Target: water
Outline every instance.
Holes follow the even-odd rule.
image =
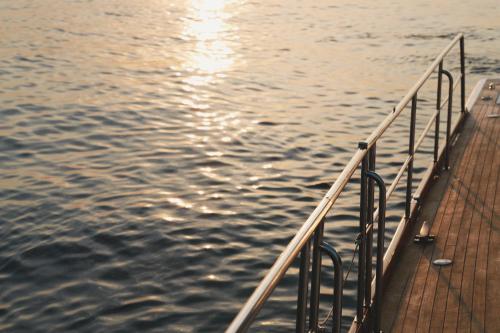
[[[367,136],[411,86],[457,31],[466,34],[467,70],[467,92],[480,77],[494,77],[500,74],[500,27],[496,1],[465,1],[437,4],[432,1],[289,1],[51,1],[0,1],[0,227],[0,332],[216,332],[224,329],[288,241],[310,213],[351,156],[357,142]],[[350,260],[357,218],[355,185],[344,195],[328,227],[327,238],[341,253],[345,262]],[[256,325],[257,330],[279,331],[290,327],[295,297],[295,276],[287,276]],[[405,150],[407,124],[403,116],[379,147],[379,167],[386,180],[395,175]],[[418,129],[432,109],[434,80],[421,96]],[[389,221],[392,232],[402,208],[397,199],[391,206]],[[349,282],[344,303],[353,304],[354,283]],[[457,72],[455,52],[444,66]],[[425,163],[419,162],[417,172],[421,175]],[[346,311],[345,326],[353,311]],[[429,154],[430,141],[423,148]]]

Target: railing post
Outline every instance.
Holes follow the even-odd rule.
[[[381,177],[374,172],[371,171],[367,173],[368,177],[376,181],[379,188],[379,207],[377,235],[377,250],[376,273],[376,282],[374,304],[374,324],[373,331],[378,333],[381,329],[382,298],[383,282],[383,264],[385,233],[385,223],[386,201],[386,190],[385,185]]]
[[[461,74],[461,113],[464,114],[465,110],[465,52],[464,47],[465,49],[464,41],[464,37],[463,35],[460,39],[460,54]]]
[[[367,192],[368,190],[367,217],[366,250],[366,254],[365,258],[366,263],[365,280],[365,304],[368,308],[370,306],[372,297],[371,293],[372,271],[373,233],[374,199],[374,183],[373,179],[369,178]],[[375,142],[369,150],[368,165],[368,171],[375,171],[376,155],[376,144]],[[367,320],[368,322],[368,327],[371,328],[372,324],[371,315],[369,311]],[[371,228],[367,229],[369,225]]]
[[[436,111],[437,113],[435,121],[435,126],[434,149],[434,163],[437,163],[438,159],[439,149],[439,145],[440,123],[441,102],[442,80],[442,74],[443,62],[442,60],[439,64],[438,73],[438,77],[436,107]]]
[[[316,331],[318,324],[319,302],[321,279],[321,250],[320,246],[322,242],[323,234],[324,222],[324,218],[318,226],[315,232],[313,242],[312,264],[311,281],[310,310],[309,319],[309,330]]]
[[[445,153],[445,168],[449,170],[449,150],[451,132],[452,111],[452,107],[453,87],[453,78],[451,74],[451,73],[446,70],[442,70],[442,73],[448,77],[449,81],[449,90],[448,103],[447,122],[446,132]]]
[[[334,294],[332,321],[333,319],[332,333],[340,333],[342,320],[342,307],[343,285],[343,273],[342,262],[341,258],[333,247],[327,243],[322,242],[321,249],[325,251],[330,257],[332,261],[334,268]]]
[[[301,333],[306,332],[307,301],[308,291],[309,277],[310,255],[310,247],[311,241],[309,240],[306,244],[301,250],[300,259],[299,283],[298,290],[297,310],[296,317],[296,332]]]
[[[410,218],[410,214],[412,195],[412,179],[413,175],[414,153],[415,130],[416,122],[416,118],[417,96],[416,92],[412,99],[411,110],[410,130],[409,139],[409,144],[408,153],[411,158],[408,164],[407,179],[406,195],[405,210],[405,216],[407,220]]]
[[[365,154],[361,164],[360,187],[360,218],[359,225],[360,229],[359,238],[358,272],[357,289],[357,296],[356,319],[359,325],[363,322],[365,289],[365,282],[366,274],[365,276],[366,262],[366,232],[367,210],[367,181],[366,174],[368,170],[368,162],[369,158],[368,154]],[[358,146],[361,149],[365,150],[369,147],[366,142],[360,142]]]

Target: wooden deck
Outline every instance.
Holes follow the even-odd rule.
[[[452,169],[444,172],[430,189],[419,217],[411,233],[416,235],[424,219],[432,224],[431,233],[437,235],[435,243],[428,245],[416,245],[408,238],[385,285],[383,318],[383,332],[500,332],[500,155],[499,151],[500,119],[491,115],[500,114],[500,106],[496,102],[500,95],[500,80],[486,82],[477,101],[474,106],[454,147],[451,161]],[[447,258],[453,260],[452,266],[440,267],[431,263],[437,258]],[[488,90],[489,82],[495,82],[496,88]]]

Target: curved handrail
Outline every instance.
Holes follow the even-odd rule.
[[[376,282],[374,302],[375,313],[374,328],[374,332],[381,332],[381,326],[382,301],[383,287],[382,281],[383,271],[383,256],[385,236],[385,222],[386,200],[386,190],[384,181],[377,173],[369,171],[367,173],[367,177],[373,179],[377,184],[379,188],[379,209],[380,211],[378,220],[377,239],[377,252],[376,259],[377,261],[375,282]],[[371,258],[367,259],[371,261]]]
[[[414,85],[391,112],[368,137],[365,141],[368,149],[357,149],[350,161],[347,164],[336,180],[317,206],[280,255],[226,330],[226,333],[243,332],[247,329],[284,275],[292,263],[298,256],[301,250],[312,236],[315,231],[338,198],[344,189],[354,173],[369,150],[390,126],[401,113],[434,71],[442,63],[443,59],[460,40],[460,45],[463,55],[463,34],[459,33],[454,38],[438,56]],[[464,84],[463,71],[462,73],[462,85]],[[462,95],[462,102],[465,97]],[[462,86],[462,94],[464,89]]]
[[[325,242],[320,245],[321,250],[327,253],[331,260],[333,265],[334,271],[334,279],[333,288],[334,292],[333,299],[333,307],[334,311],[333,320],[332,333],[337,333],[341,331],[342,311],[343,282],[343,274],[342,261],[340,256],[334,248],[329,244]]]

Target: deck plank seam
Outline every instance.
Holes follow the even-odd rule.
[[[454,194],[451,199],[443,208],[445,212],[442,219],[449,218],[449,214],[453,215],[457,202],[457,198],[461,190],[461,183],[458,187],[453,185],[456,180],[465,177],[469,162],[473,155],[472,153],[473,149],[472,147],[479,137],[477,130],[485,118],[486,111],[484,109],[484,105],[478,105],[479,110],[475,109],[471,119],[474,121],[471,131],[471,136],[468,140],[468,144],[462,155],[457,157],[459,163],[457,167],[453,169],[453,174],[450,178],[451,180],[449,189]],[[437,289],[443,274],[442,270],[438,269],[433,273],[432,262],[441,251],[438,239],[438,243],[432,248],[432,253],[429,260],[429,269],[427,272],[426,281],[423,289],[430,293],[432,307],[429,314],[430,320],[425,321],[423,330],[428,330],[432,322],[432,319],[435,313],[434,308],[436,301],[437,293]],[[447,242],[451,225],[448,221],[441,221],[437,233],[443,241],[442,249],[443,255],[446,248]],[[419,311],[418,322],[421,322],[421,311]],[[448,298],[446,293],[442,298]],[[428,284],[433,286],[427,289]],[[422,302],[419,307],[422,308]],[[445,235],[442,234],[445,230]]]
[[[488,247],[488,254],[486,262],[486,291],[492,282],[491,273],[493,273],[493,279],[495,276],[498,281],[498,272],[491,272],[491,259],[495,262],[499,261],[498,254],[498,245],[493,239],[498,239],[498,231],[494,232],[495,233],[490,232],[489,236]],[[493,213],[491,223],[491,228],[495,229],[494,223],[495,220],[498,225],[499,219],[494,217],[497,216],[497,202],[500,209],[500,182],[497,181],[495,195],[493,203]],[[485,305],[484,328],[487,332],[490,325],[495,325],[495,323],[491,323],[487,320],[488,316],[488,302],[491,298],[490,293],[485,293]],[[495,253],[490,257],[489,252],[493,246],[496,245],[497,249],[496,257],[494,259]],[[497,171],[497,178],[499,177],[498,173],[499,167],[499,159],[497,156],[495,165],[493,166]],[[497,129],[497,141],[498,143],[499,132]],[[493,288],[495,288],[494,280],[493,282]],[[498,323],[498,314],[497,316],[497,325]],[[500,109],[498,106],[497,109]],[[496,288],[498,288],[497,284]]]
[[[451,221],[452,224],[455,219],[456,212],[461,217],[460,225],[457,225],[458,232],[457,235],[452,235],[453,239],[448,237],[447,242],[453,242],[459,239],[459,234],[463,229],[464,224],[468,218],[472,224],[474,211],[468,211],[468,199],[473,193],[478,184],[477,177],[480,181],[484,171],[485,163],[481,163],[484,159],[484,156],[487,152],[487,148],[484,143],[488,141],[488,133],[491,129],[489,125],[488,118],[484,116],[480,125],[477,129],[479,137],[479,141],[470,146],[473,150],[473,157],[475,161],[474,166],[469,163],[467,167],[471,173],[470,182],[464,179],[462,186],[466,191],[465,200],[463,200],[463,206],[459,211],[455,211]],[[452,331],[456,330],[458,322],[458,313],[461,297],[461,295],[457,297],[456,293],[462,292],[455,283],[456,275],[452,274],[457,271],[456,266],[457,262],[456,253],[458,247],[458,243],[454,248],[454,252],[452,257],[453,261],[453,266],[451,267],[450,278],[446,286],[448,290],[443,323],[443,331]],[[489,105],[485,105],[485,116],[489,111]],[[462,196],[460,194],[456,203],[462,205],[460,201]],[[480,171],[476,172],[478,162],[481,166]],[[462,278],[464,272],[462,271],[459,277]],[[469,212],[472,215],[469,217]],[[476,200],[477,196],[473,198]]]
[[[450,186],[450,190],[453,190],[455,180],[463,178],[467,175],[468,166],[473,156],[473,148],[475,144],[480,137],[477,130],[481,125],[485,118],[486,112],[484,104],[481,104],[477,115],[473,115],[475,122],[471,132],[472,136],[469,140],[467,147],[460,158],[460,162],[454,171],[455,178],[452,176],[453,179]],[[432,325],[436,313],[435,311],[436,299],[438,295],[437,289],[443,277],[444,273],[442,269],[438,268],[435,273],[436,277],[435,276],[436,281],[431,288],[427,289],[427,282],[424,286],[424,290],[426,290],[433,295],[432,306],[430,313],[430,319],[427,323],[427,332]],[[450,228],[451,228],[451,219],[447,224],[448,228],[445,235],[441,234],[441,227],[438,232],[437,235],[443,239],[442,254],[439,254],[439,242],[434,246],[430,260],[430,266],[437,255],[444,255],[447,246]],[[456,196],[454,196],[452,202],[447,204],[451,205],[444,208],[446,212],[452,205],[451,216],[455,213],[455,209],[457,204],[457,198],[459,195],[462,188],[462,184],[458,184],[458,187],[454,189]],[[442,298],[447,300],[448,290]],[[444,317],[442,322],[441,331],[444,327]],[[426,282],[429,280],[429,273],[428,271]],[[446,303],[445,303],[443,309],[446,309]],[[446,216],[446,213],[443,217],[443,220]]]
[[[433,229],[438,228],[438,232],[445,227],[442,222],[443,222],[450,200],[453,201],[454,191],[450,185],[453,183],[454,175],[457,172],[452,168],[452,173],[449,177],[446,185],[448,189],[446,193],[447,195],[447,200],[445,205],[441,205],[442,201],[441,202],[438,211],[434,217],[436,222],[436,216],[440,215],[439,216],[439,222],[432,225]],[[432,258],[434,250],[433,248],[432,251],[425,251],[430,252],[429,257],[425,256],[421,256],[419,262],[418,268],[413,279],[413,283],[410,294],[410,299],[412,294],[414,294],[415,280],[417,275],[419,271],[425,272],[425,277],[424,286],[427,285],[428,272],[431,269],[429,260],[424,258]],[[418,297],[420,298],[418,305],[417,313],[416,324],[419,322],[421,309],[422,299],[424,295],[425,288],[422,288],[422,295]],[[404,327],[407,326],[407,315],[409,310],[410,304],[406,308],[405,318],[402,326]],[[457,161],[462,161],[462,157],[466,154],[467,150],[465,148],[457,158]],[[473,129],[479,126],[479,121],[475,121],[472,125]],[[482,107],[480,107],[479,114],[481,115]],[[457,170],[461,172],[461,168]],[[471,132],[474,134],[476,132]],[[424,261],[422,264],[422,259]],[[415,329],[417,326],[415,324]]]
[[[478,259],[480,255],[481,235],[484,234],[484,228],[490,229],[490,227],[484,224],[488,224],[488,221],[492,220],[494,216],[494,199],[496,195],[496,191],[498,179],[498,172],[494,173],[495,160],[499,160],[497,154],[494,154],[498,141],[498,131],[494,131],[498,124],[493,122],[491,130],[493,134],[497,133],[496,137],[494,139],[492,134],[489,138],[489,149],[491,145],[493,151],[492,156],[492,162],[489,166],[489,173],[487,179],[485,177],[486,184],[484,202],[482,207],[483,209],[481,213],[480,220],[478,246],[475,259],[475,267],[477,267]],[[475,269],[474,272],[474,282],[472,285],[472,302],[471,306],[474,310],[475,290],[477,287],[475,283],[477,274]],[[488,193],[492,185],[494,186],[493,203],[491,210],[488,204]],[[473,327],[473,316],[474,312],[472,309],[471,314],[470,331]],[[488,245],[486,248],[486,260],[489,256]],[[488,237],[487,243],[489,244],[491,230],[487,233]],[[497,107],[492,107],[492,111],[499,108]],[[493,179],[490,178],[493,170]],[[484,330],[484,321],[481,326]],[[487,259],[486,261],[486,272],[487,270]]]
[[[481,206],[481,211],[477,208],[476,204],[479,199],[480,202],[481,189],[485,176],[489,177],[491,168],[487,167],[492,164],[482,163],[481,172],[474,174],[478,179],[474,183],[474,176],[471,182],[465,203],[465,204],[469,203],[470,215],[469,229],[467,231],[467,238],[465,242],[465,248],[464,259],[462,263],[462,269],[460,273],[460,286],[458,290],[458,306],[457,311],[452,315],[456,315],[455,329],[459,329],[460,319],[460,313],[462,313],[464,306],[467,306],[467,301],[464,297],[463,292],[463,283],[466,270],[467,255],[472,253],[477,258],[479,243],[479,236],[481,228],[481,223],[480,223],[484,210],[484,205]],[[486,149],[479,151],[479,154],[484,153],[484,160],[488,159],[490,155],[488,153],[491,143],[488,133],[493,131],[493,127],[487,120],[486,122],[487,129],[482,134],[483,136],[481,144],[485,139],[487,143]],[[475,224],[479,224],[479,231],[477,235],[477,242],[474,236],[471,240],[470,233],[474,228]],[[469,331],[472,318],[472,302],[468,307],[470,316],[469,325]],[[464,212],[461,219],[469,218]],[[474,202],[467,200],[472,194]],[[476,261],[472,261],[474,272],[476,265]],[[478,213],[479,215],[479,220],[475,223],[475,218]],[[475,276],[474,273],[471,281],[473,286]],[[474,184],[478,187],[476,192],[473,188]],[[481,156],[478,161],[482,161]],[[475,241],[475,244],[470,243]],[[481,145],[480,149],[484,146]]]

